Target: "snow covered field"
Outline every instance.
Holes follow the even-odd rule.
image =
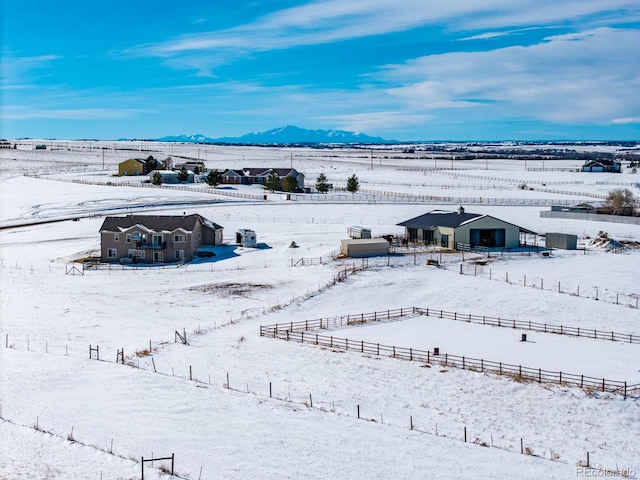
[[[549,207],[487,205],[486,198],[568,199],[579,202],[637,180],[637,176],[527,170],[517,161],[452,162],[456,170],[433,171],[435,160],[421,161],[386,157],[381,152],[153,144],[131,144],[143,152],[115,150],[115,144],[72,143],[37,152],[24,143],[19,149],[0,151],[0,226],[11,226],[0,231],[0,417],[0,479],[140,479],[142,459],[175,455],[175,472],[183,478],[436,479],[571,478],[600,475],[640,477],[640,399],[556,385],[517,382],[508,378],[352,352],[342,352],[259,336],[259,326],[412,306],[640,335],[638,248],[615,253],[602,250],[555,251],[551,257],[529,256],[498,257],[475,272],[467,257],[464,276],[455,257],[443,269],[424,265],[429,254],[394,256],[390,262],[370,260],[368,268],[334,284],[335,274],[355,264],[353,260],[336,260],[321,265],[291,267],[299,258],[316,258],[338,250],[349,225],[370,226],[374,235],[404,233],[397,223],[437,208],[453,210],[459,205],[362,201],[358,194],[346,201],[284,201],[281,195],[268,193],[266,202],[209,193],[205,184],[191,190],[79,184],[69,180],[122,183],[112,175],[122,159],[152,155],[204,159],[209,168],[296,167],[312,185],[321,171],[338,188],[355,172],[364,191],[478,198],[478,204],[464,205],[468,212],[489,214],[537,232],[565,232],[594,238],[603,230],[616,240],[640,241],[640,226],[540,218],[540,211]],[[443,352],[640,384],[640,345],[527,331],[529,342],[519,342],[522,331],[425,317],[333,330],[337,337]],[[67,274],[74,260],[97,253],[103,215],[132,213],[199,213],[224,226],[227,245],[217,249],[218,256],[181,267],[89,270],[83,275]],[[264,249],[245,249],[232,244],[235,230],[252,227]],[[167,478],[154,463],[146,467],[144,478]],[[233,191],[262,196],[261,189],[238,187]],[[175,332],[187,332],[188,346],[175,341]],[[81,220],[20,226],[26,222],[71,219]],[[99,346],[100,362],[89,358],[89,347]],[[576,168],[580,165],[563,160],[552,167]],[[125,365],[116,363],[118,350],[124,350]],[[591,466],[602,470],[583,470],[588,452]],[[440,168],[452,167],[450,161],[439,159]],[[524,181],[535,190],[517,188]]]

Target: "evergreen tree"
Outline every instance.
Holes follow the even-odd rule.
[[[329,189],[329,185],[327,182],[327,177],[323,174],[325,173],[321,173],[317,178],[316,183],[316,188],[318,192],[325,194],[327,193]]]
[[[357,192],[359,189],[359,182],[355,174],[347,179],[347,183],[346,187],[347,191],[348,191],[353,194]]]
[[[149,156],[145,161],[144,169],[143,169],[145,174],[147,174],[156,169],[156,161],[154,157],[153,156]]]
[[[276,190],[280,190],[281,188],[281,181],[277,173],[273,170],[271,170],[266,180],[265,179],[264,187],[269,190],[273,192]]]
[[[180,170],[177,175],[177,178],[178,182],[185,182],[187,181],[189,176],[188,172],[184,166],[180,169]]]
[[[216,169],[209,172],[206,178],[206,183],[210,186],[217,187],[221,182],[222,184],[222,173]]]
[[[157,171],[152,175],[152,179],[151,180],[153,185],[160,185],[163,183],[163,179],[162,175],[158,172]]]
[[[296,178],[292,176],[289,176],[285,177],[282,183],[282,189],[286,192],[294,192],[297,188],[298,186]]]

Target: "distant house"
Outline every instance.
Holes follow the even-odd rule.
[[[146,175],[153,171],[162,167],[162,162],[159,161],[150,156],[150,159],[128,159],[118,164],[118,176],[131,176]]]
[[[201,173],[206,171],[206,167],[204,161],[189,161],[179,164],[175,164],[173,168],[175,170],[179,170],[184,167],[187,170],[191,170],[195,172]]]
[[[140,159],[128,159],[118,164],[118,176],[136,176],[145,174],[145,161]]]
[[[116,217],[106,217],[100,229],[101,243],[101,261],[107,263],[170,263],[191,259],[201,246],[223,244],[223,227],[197,214],[182,216],[157,216],[147,215]]]
[[[187,178],[183,183],[178,180],[179,171],[171,170],[155,170],[148,175],[148,179],[153,182],[153,176],[157,174],[161,176],[163,184],[170,184],[191,183],[195,183],[195,175],[193,171],[187,170]]]
[[[296,183],[299,188],[304,188],[305,175],[294,169],[278,168],[266,169],[268,170],[256,169],[244,169],[245,173],[252,177],[256,178],[257,181],[254,183],[265,184],[272,171],[276,173],[281,181],[282,180],[287,177],[293,177],[296,179]]]
[[[47,149],[46,145],[42,144],[36,144],[35,147],[36,150],[40,150],[40,149],[44,150]]]
[[[558,205],[552,205],[551,211],[560,212],[580,213],[603,214],[611,214],[611,209],[605,201],[591,201],[589,202],[584,202],[570,206]]]
[[[249,182],[248,178],[247,178],[242,170],[238,170],[228,169],[223,172],[221,178],[222,184],[248,184]]]
[[[487,215],[466,213],[461,206],[457,212],[435,210],[414,218],[405,221],[398,224],[405,227],[405,238],[410,242],[431,245],[437,245],[450,249],[461,249],[482,247],[491,248],[516,248],[526,244],[526,235],[530,234],[536,236],[535,232]],[[521,242],[521,234],[525,236]]]
[[[584,164],[582,168],[582,172],[598,172],[621,173],[621,164],[620,160],[614,159],[598,159],[596,160],[587,160]]]
[[[288,168],[271,168],[267,169],[261,168],[245,168],[240,170],[234,169],[225,170],[222,175],[222,183],[229,184],[237,184],[250,185],[257,184],[264,185],[269,177],[272,171],[276,173],[281,181],[287,177],[295,177],[298,188],[304,188],[304,184],[305,178],[304,174],[294,169]]]

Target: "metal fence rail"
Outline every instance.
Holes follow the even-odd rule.
[[[259,328],[262,336],[271,336],[271,330],[277,332],[286,330],[293,332],[335,328],[415,315],[421,315],[485,325],[580,337],[639,344],[640,340],[640,335],[593,329],[503,318],[446,311],[442,310],[418,307],[403,308],[333,317],[308,320],[262,326]],[[263,331],[268,333],[263,335]]]
[[[490,373],[509,377],[516,381],[526,382],[549,383],[579,387],[593,392],[597,391],[606,392],[627,396],[640,395],[640,384],[628,385],[626,381],[609,380],[585,375],[551,371],[523,366],[444,353],[400,347],[330,336],[311,332],[297,331],[286,328],[285,325],[260,326],[260,335],[284,340],[310,344],[338,351],[355,351],[360,353],[439,365],[449,368],[457,368],[485,373]],[[324,318],[313,321],[323,325]],[[303,322],[295,322],[299,325]]]
[[[415,312],[423,315],[460,321],[471,323],[533,331],[565,335],[631,343],[640,343],[640,335],[635,335],[631,333],[618,333],[618,332],[559,325],[544,323],[501,318],[451,312],[441,310],[415,307]]]

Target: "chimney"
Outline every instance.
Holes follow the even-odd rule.
[[[464,208],[461,205],[458,209],[458,214],[464,214],[465,212]]]

